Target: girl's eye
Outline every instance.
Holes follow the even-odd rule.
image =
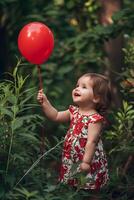
[[[84,86],[82,87],[85,89],[88,87]]]
[[[77,83],[76,88],[80,86],[78,85]]]

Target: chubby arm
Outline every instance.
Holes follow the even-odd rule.
[[[90,165],[94,155],[97,142],[98,142],[100,134],[102,127],[102,123],[100,122],[99,122],[92,124],[91,122],[88,126],[88,135],[87,142],[85,147],[85,151],[81,165],[81,169],[82,171],[86,171],[90,169]]]
[[[70,114],[69,110],[61,111],[60,112],[55,109],[51,104],[47,98],[43,91],[43,89],[41,90],[39,90],[37,97],[37,99],[41,105],[43,109],[44,114],[45,112],[46,117],[53,121],[60,122],[66,122],[70,120]]]

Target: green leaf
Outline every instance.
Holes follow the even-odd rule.
[[[67,73],[71,72],[73,68],[72,66],[67,66],[69,65],[65,66],[64,68],[60,68],[58,71],[59,75],[62,76]]]
[[[45,192],[53,192],[56,188],[58,186],[54,185],[47,185],[47,188],[44,189]]]
[[[22,196],[26,197],[28,199],[32,197],[35,197],[38,193],[38,191],[35,191],[29,192],[26,188],[22,187],[20,189],[18,188],[14,189],[21,194],[22,194]]]
[[[12,113],[9,109],[5,108],[0,108],[1,115],[6,115],[10,117],[11,118],[13,118],[13,111]]]
[[[24,157],[19,155],[19,154],[16,153],[14,154],[13,155],[14,162],[17,158],[17,160],[21,160],[23,163],[25,160],[25,158]]]
[[[13,76],[16,77],[17,72],[18,68],[19,67],[15,67],[13,72]]]
[[[23,125],[23,120],[19,119],[21,118],[16,118],[13,122],[12,120],[12,125],[11,126],[13,131],[14,131],[19,128]]]
[[[30,95],[20,102],[20,106],[21,105],[27,104],[25,103],[30,100],[33,96],[35,94],[32,94]]]
[[[126,111],[128,107],[128,103],[125,101],[123,101],[123,105],[124,111]]]
[[[125,12],[127,11],[123,10],[121,11],[115,12],[113,16],[112,17],[113,20],[116,21],[123,20],[121,19],[125,16]]]
[[[25,142],[25,140],[28,141],[30,142],[28,143],[33,143],[34,142],[39,143],[39,141],[37,137],[33,135],[24,133],[20,135],[22,136],[20,137],[23,137]]]
[[[17,99],[15,95],[11,94],[9,95],[7,100],[12,104],[16,104],[17,103]]]
[[[13,105],[11,108],[12,112],[16,115],[19,110],[19,109],[18,105]]]

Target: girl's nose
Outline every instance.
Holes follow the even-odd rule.
[[[78,87],[74,89],[76,92],[80,89]]]

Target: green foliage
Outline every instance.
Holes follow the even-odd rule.
[[[1,16],[0,21],[0,28],[5,31],[6,40],[4,44],[8,53],[4,60],[7,60],[10,66],[14,66],[15,55],[18,55],[17,42],[18,33],[23,26],[32,21],[40,21],[46,24],[52,29],[55,39],[55,47],[52,55],[47,62],[42,67],[42,73],[44,85],[44,89],[52,103],[59,109],[65,109],[71,102],[71,91],[77,78],[83,73],[88,71],[101,72],[105,71],[105,53],[103,49],[104,42],[121,34],[124,36],[127,44],[124,49],[125,59],[124,69],[118,78],[121,83],[122,101],[122,107],[111,114],[113,119],[111,129],[104,137],[106,145],[108,144],[107,151],[109,152],[110,182],[109,187],[105,188],[101,193],[100,199],[104,200],[119,199],[117,200],[133,199],[133,175],[132,163],[124,174],[123,169],[134,150],[133,143],[133,85],[134,73],[132,69],[134,62],[134,54],[132,38],[134,33],[132,24],[134,20],[133,5],[132,1],[125,0],[123,9],[113,15],[113,24],[106,26],[99,25],[98,13],[101,5],[99,1],[91,0],[41,0],[37,1],[29,0],[25,1],[21,0],[2,0],[0,3]],[[31,65],[18,63],[20,72],[18,74],[18,67],[14,69],[14,73],[9,75],[6,80],[0,82],[0,134],[1,138],[0,145],[0,178],[3,182],[0,186],[0,199],[5,200],[28,200],[26,199],[51,200],[56,199],[61,200],[66,199],[85,199],[91,195],[82,190],[76,191],[69,187],[57,184],[57,173],[59,166],[61,151],[61,145],[55,146],[61,142],[61,137],[66,131],[66,127],[62,125],[51,124],[45,119],[45,130],[47,138],[43,142],[46,152],[41,152],[41,143],[39,137],[41,135],[43,119],[40,110],[35,101],[37,90],[34,86],[38,85],[37,74],[37,69]],[[85,183],[85,175],[79,174],[80,185]]]
[[[20,199],[25,200],[23,199],[27,200],[31,200],[29,199],[36,200],[38,197],[37,193],[38,195],[38,191],[35,191],[29,192],[26,188],[22,187],[20,188],[15,189],[16,193],[14,195],[10,194],[10,198],[18,199],[22,200]]]
[[[133,169],[132,164],[134,149],[134,139],[133,135],[134,121],[134,111],[133,90],[134,77],[133,70],[133,61],[134,57],[133,50],[133,46],[131,41],[130,40],[127,47],[123,49],[123,50],[125,54],[125,61],[126,69],[122,72],[122,76],[120,78],[121,90],[123,98],[121,108],[120,108],[112,113],[113,117],[113,124],[111,128],[111,130],[107,131],[106,136],[107,141],[109,141],[109,153],[110,165],[112,166],[111,171],[111,177],[110,188],[114,188],[112,193],[116,196],[116,192],[122,196],[121,200],[122,199],[132,199],[133,193],[133,182],[132,171]],[[118,186],[116,189],[115,186],[118,182]],[[117,194],[117,198],[118,200],[118,196]]]
[[[133,39],[130,39],[128,42],[128,43],[127,47],[123,49],[125,56],[125,60],[126,70],[124,71],[122,79],[123,79],[121,83],[121,84],[122,89],[123,87],[122,92],[125,96],[125,98],[133,103],[134,103],[133,99],[134,87],[134,54]]]
[[[128,102],[123,101],[123,105],[122,109],[120,109],[117,113],[115,117],[115,123],[113,126],[113,130],[108,132],[107,139],[113,140],[112,141],[112,142],[115,146],[115,147],[111,149],[110,153],[115,152],[123,152],[124,154],[126,151],[128,155],[128,153],[132,153],[134,152],[133,139],[133,130],[134,112],[133,107],[132,105],[127,103]]]
[[[134,180],[132,176],[132,171],[133,169],[132,164],[130,161],[134,152],[134,144],[133,131],[134,123],[133,125],[134,117],[134,112],[133,105],[125,101],[123,101],[123,103],[122,107],[118,111],[113,113],[114,117],[114,123],[111,128],[112,129],[108,131],[106,135],[106,140],[109,141],[109,160],[110,174],[110,178],[109,193],[111,192],[113,196],[117,197],[120,196],[120,199],[132,199],[133,195],[133,182]]]
[[[18,65],[14,70],[12,75],[10,73],[8,79],[1,82],[0,85],[0,127],[1,125],[0,134],[1,139],[0,142],[0,158],[1,162],[0,169],[0,174],[3,184],[1,188],[1,198],[5,196],[4,190],[8,192],[8,189],[12,188],[20,175],[24,171],[25,171],[29,164],[33,162],[33,153],[39,153],[39,146],[40,142],[37,136],[37,132],[36,128],[37,124],[41,126],[42,121],[42,117],[34,113],[34,111],[37,106],[36,104],[30,102],[33,97],[35,93],[35,88],[25,89],[25,85],[28,79],[28,77],[23,78],[18,72],[19,62]]]

